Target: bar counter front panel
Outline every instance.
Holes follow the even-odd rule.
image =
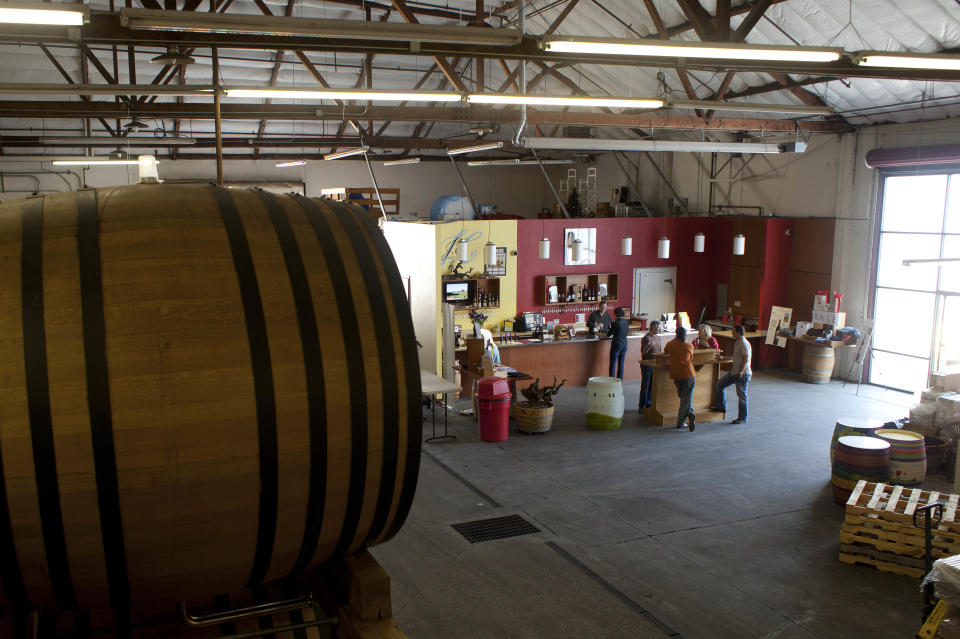
[[[547,340],[540,342],[525,340],[515,343],[498,344],[501,363],[541,379],[541,384],[552,383],[553,375],[559,380],[566,378],[569,386],[586,386],[589,377],[608,376],[611,338],[573,338],[566,340]],[[624,381],[639,381],[641,377],[640,361],[642,335],[628,337],[628,348],[624,361]]]

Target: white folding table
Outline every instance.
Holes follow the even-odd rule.
[[[424,441],[427,442],[451,438],[456,436],[448,434],[447,428],[448,424],[447,394],[461,389],[460,385],[451,382],[429,371],[421,370],[421,393],[430,399],[432,418],[432,436]],[[440,436],[436,436],[436,431],[435,396],[439,394],[443,396],[444,412],[444,434]]]

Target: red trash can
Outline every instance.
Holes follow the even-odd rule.
[[[504,378],[493,377],[479,379],[476,396],[478,400],[478,420],[480,437],[482,441],[490,442],[503,441],[508,438],[510,401],[511,397],[508,380]]]

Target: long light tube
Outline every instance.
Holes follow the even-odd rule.
[[[230,14],[141,9],[121,9],[121,26],[131,29],[209,33],[343,38],[367,40],[469,44],[495,46],[511,46],[520,43],[522,36],[518,30],[468,26],[426,25],[395,22],[375,22],[296,17]]]
[[[70,166],[87,165],[91,166],[110,165],[139,165],[138,159],[115,159],[107,160],[90,157],[83,158],[65,158],[54,160],[51,163],[58,166]]]
[[[156,95],[179,96],[212,96],[215,89],[212,85],[182,85],[108,84],[92,84],[40,83],[35,84],[25,83],[0,83],[0,94],[61,95]]]
[[[384,161],[382,166],[390,166],[410,164],[416,164],[421,162],[421,157],[416,157],[414,158],[408,158],[393,160]]]
[[[288,161],[284,161],[275,163],[274,166],[277,168],[287,168],[292,167],[303,166],[307,164],[307,160],[292,160]]]
[[[617,97],[561,96],[523,95],[501,94],[470,94],[466,96],[468,103],[549,106],[588,106],[618,108],[635,108],[650,109],[664,107],[664,101],[657,99],[625,98]]]
[[[726,101],[702,100],[668,99],[666,107],[679,108],[721,110],[735,111],[756,112],[784,113],[798,115],[831,115],[836,111],[830,106],[809,106],[766,104],[730,102]]]
[[[735,44],[724,44],[706,45],[700,42],[663,41],[632,39],[618,39],[554,36],[543,40],[542,47],[547,52],[579,53],[603,55],[626,55],[656,57],[774,61],[834,63],[844,53],[841,47],[780,47],[769,45]]]
[[[600,139],[528,137],[524,142],[525,148],[534,149],[613,151],[680,151],[699,152],[708,151],[732,153],[780,153],[778,144],[754,143],[735,143],[659,140],[622,140]]]
[[[923,259],[919,258],[917,259],[904,259],[902,262],[903,266],[910,266],[914,264],[946,264],[960,262],[960,258],[933,258]]]
[[[4,2],[0,5],[0,23],[15,24],[27,24],[61,26],[80,26],[89,21],[89,8],[79,4],[52,4]]]
[[[536,165],[539,163],[535,160],[505,159],[499,160],[490,160],[468,161],[466,165],[472,167],[489,166],[501,166],[524,165]],[[575,160],[569,159],[559,159],[555,160],[540,160],[543,165],[564,165],[573,164]]]
[[[323,160],[334,160],[349,157],[356,155],[367,153],[369,150],[369,146],[362,146],[360,147],[352,148],[337,152],[323,155]]]
[[[485,143],[457,148],[447,149],[447,155],[454,155],[491,150],[501,149],[504,145],[503,141],[497,141],[493,142]]]
[[[449,92],[427,92],[407,91],[322,89],[308,90],[297,88],[232,87],[224,89],[227,98],[259,98],[282,99],[329,100],[383,101],[451,102],[461,102],[462,94]]]
[[[196,139],[191,137],[138,137],[134,136],[114,137],[101,136],[83,137],[79,136],[73,137],[38,137],[38,143],[45,145],[67,145],[102,144],[106,146],[115,146],[119,143],[123,146],[184,146],[196,144]]]
[[[944,70],[960,70],[960,56],[944,54],[930,54],[899,52],[869,51],[860,51],[852,58],[857,65],[874,67]]]

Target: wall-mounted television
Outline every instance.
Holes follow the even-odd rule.
[[[457,282],[443,282],[443,301],[455,305],[466,305],[470,303],[471,299],[471,282],[455,281]]]

